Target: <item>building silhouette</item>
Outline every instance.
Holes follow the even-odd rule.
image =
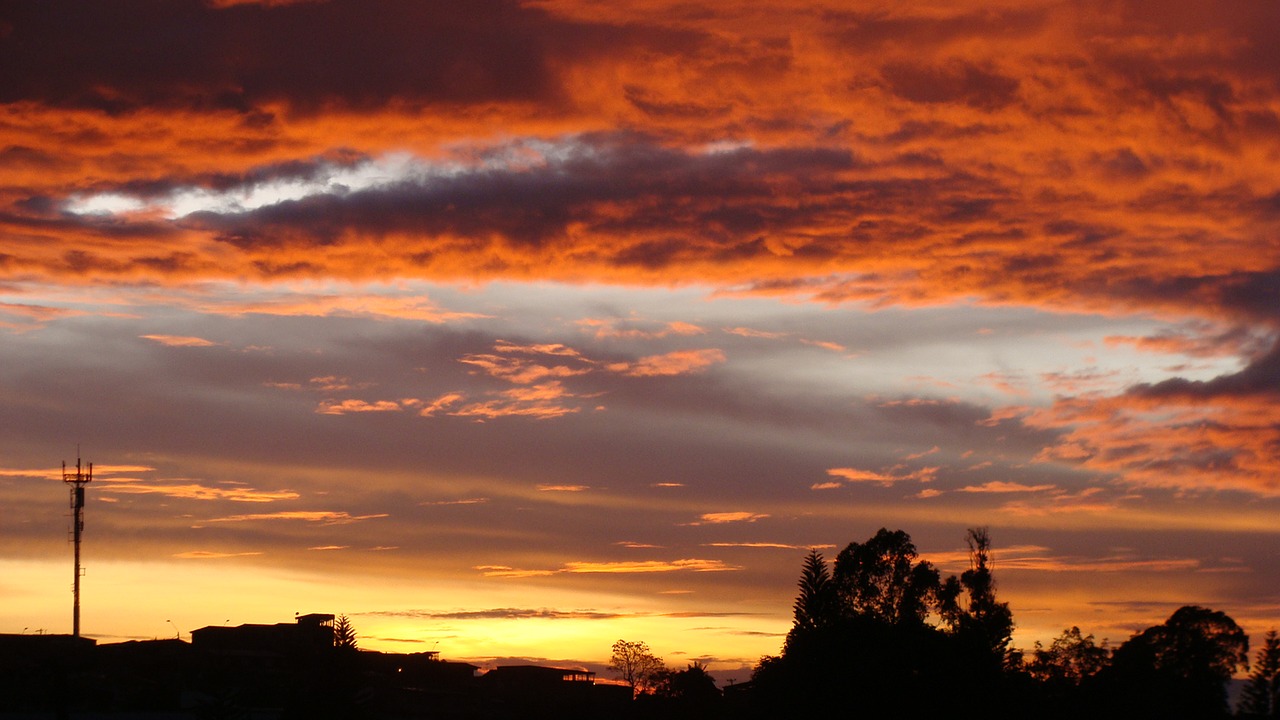
[[[595,674],[584,669],[521,665],[500,666],[484,673],[474,664],[441,660],[438,652],[394,653],[335,647],[334,615],[306,614],[284,623],[202,627],[192,631],[190,643],[179,638],[103,643],[70,635],[0,634],[0,717],[77,717],[177,720],[187,718],[239,718],[243,720],[280,720],[333,718],[479,720],[517,718],[568,720],[626,716],[632,693],[627,686],[596,682]]]

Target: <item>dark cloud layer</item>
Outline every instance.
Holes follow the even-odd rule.
[[[1252,361],[1240,372],[1221,376],[1207,381],[1191,381],[1180,378],[1169,379],[1155,384],[1147,384],[1131,388],[1129,392],[1134,396],[1151,399],[1162,398],[1174,398],[1186,400],[1243,397],[1251,397],[1263,402],[1274,399],[1280,392],[1280,343],[1268,352]]]
[[[30,101],[118,113],[157,107],[198,111],[225,110],[254,114],[254,123],[271,123],[270,106],[278,102],[293,112],[317,112],[328,106],[372,110],[395,102],[408,104],[564,101],[554,66],[638,41],[634,35],[615,28],[564,22],[509,0],[485,0],[463,3],[396,0],[371,4],[356,2],[306,2],[277,5],[249,3],[219,9],[198,0],[132,0],[113,4],[22,2],[6,4],[4,37],[0,37],[0,62],[6,69],[0,102]]]
[[[479,171],[454,178],[403,183],[389,188],[282,203],[240,216],[201,215],[191,218],[195,224],[217,230],[223,240],[251,248],[263,242],[331,242],[355,235],[415,234],[425,237],[459,235],[480,241],[496,233],[517,245],[561,244],[569,223],[586,222],[608,234],[677,233],[684,237],[664,250],[655,245],[631,248],[627,253],[634,264],[668,266],[676,258],[659,255],[678,252],[689,239],[687,228],[697,226],[708,240],[730,244],[716,252],[733,253],[732,244],[746,242],[753,233],[785,230],[788,208],[773,201],[771,178],[790,178],[830,186],[833,174],[855,165],[849,152],[824,149],[741,150],[697,156],[647,143],[641,137],[588,137],[571,140],[566,158],[553,160],[545,167],[527,171]],[[596,208],[618,204],[635,206],[637,211],[624,219],[600,218]]]

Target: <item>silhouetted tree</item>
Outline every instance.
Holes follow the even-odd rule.
[[[984,527],[968,529],[966,539],[969,549],[970,568],[957,579],[953,576],[943,583],[938,593],[940,615],[961,642],[988,656],[992,662],[1002,663],[1005,659],[1013,628],[1012,614],[1007,604],[996,600],[996,585],[991,567],[991,543],[989,531]],[[959,597],[962,591],[967,595],[967,607],[961,607]]]
[[[1038,680],[1076,685],[1095,675],[1106,666],[1110,655],[1106,640],[1100,645],[1096,644],[1093,635],[1083,635],[1078,627],[1074,626],[1066,630],[1046,648],[1037,640],[1029,669],[1032,676]]]
[[[1197,606],[1184,606],[1176,611],[1162,624],[1147,629],[1131,638],[1114,651],[1111,664],[1099,677],[1105,696],[1103,701],[1123,716],[1138,718],[1191,717],[1198,718],[1219,717],[1228,714],[1225,685],[1237,668],[1248,667],[1248,636],[1227,614]]]
[[[798,717],[828,713],[833,708],[867,709],[879,707],[892,708],[896,716],[909,717],[945,714],[957,687],[951,672],[959,663],[950,639],[924,620],[934,608],[939,573],[929,563],[917,560],[917,551],[906,532],[881,529],[865,543],[852,542],[838,554],[831,576],[835,609],[828,613],[814,613],[814,598],[821,596],[824,565],[812,551],[806,559],[795,606],[797,617],[779,658],[763,658],[752,675],[753,712],[762,717]]]
[[[788,635],[787,644],[791,643],[796,635],[803,634],[830,627],[838,616],[836,589],[829,569],[822,555],[815,548],[806,556],[798,585],[800,590],[793,605],[794,619],[793,626]]]
[[[1258,717],[1280,717],[1280,637],[1274,628],[1266,634],[1263,647],[1259,648],[1244,693],[1241,712],[1249,716]]]
[[[616,672],[623,681],[632,688],[634,694],[649,692],[653,689],[662,672],[666,670],[664,662],[652,653],[646,643],[641,641],[635,642],[619,639],[612,647],[612,654],[608,667]]]
[[[901,530],[892,531],[882,528],[865,543],[852,542],[838,554],[832,577],[842,614],[863,616],[893,624],[922,624],[935,600],[939,585],[939,573],[928,561],[915,562],[918,554],[908,534]]]
[[[658,711],[652,716],[667,718],[696,718],[703,720],[715,715],[722,707],[722,696],[706,666],[695,661],[682,670],[663,670],[658,673],[654,689],[654,698]]]
[[[707,666],[695,660],[682,670],[664,670],[659,672],[654,694],[665,697],[690,699],[697,698],[719,697],[720,694],[715,682],[707,670]]]
[[[355,631],[347,616],[344,614],[338,616],[335,622],[334,629],[334,647],[342,650],[358,650],[358,645]]]

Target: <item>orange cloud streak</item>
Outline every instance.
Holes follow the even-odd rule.
[[[167,346],[176,347],[209,347],[217,344],[213,342],[199,337],[185,336],[159,335],[152,334],[139,336],[144,339],[148,339]]]
[[[169,485],[151,484],[136,482],[130,482],[126,484],[112,483],[99,488],[100,492],[122,494],[159,494],[167,497],[207,501],[214,500],[228,500],[236,502],[264,503],[277,501],[299,499],[299,493],[289,490],[265,491],[248,488],[226,487],[211,487],[194,483]]]
[[[701,572],[720,572],[740,570],[740,567],[729,565],[719,560],[697,559],[690,558],[671,561],[626,561],[604,562],[574,561],[565,563],[557,570],[524,570],[502,565],[483,565],[474,567],[488,577],[514,578],[537,577],[564,573],[571,574],[642,574],[665,573],[682,571]]]
[[[336,525],[347,524],[370,519],[375,519],[389,517],[384,513],[353,516],[344,511],[282,511],[273,513],[242,514],[210,519],[208,522],[223,522],[227,523],[284,520],[299,520],[309,522],[317,522],[327,525]]]

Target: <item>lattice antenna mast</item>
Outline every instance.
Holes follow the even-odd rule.
[[[73,525],[74,560],[75,566],[73,588],[73,636],[80,638],[80,606],[82,569],[81,564],[81,543],[84,524],[85,485],[92,480],[93,464],[88,462],[87,467],[82,468],[81,461],[78,457],[74,472],[68,472],[66,462],[62,462],[63,472],[63,481],[70,486],[70,506],[72,511]]]

